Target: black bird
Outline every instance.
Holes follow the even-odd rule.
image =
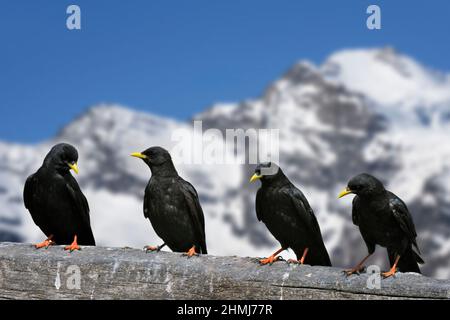
[[[142,159],[150,168],[152,175],[150,180],[145,190],[144,203],[144,216],[149,219],[156,233],[164,242],[161,246],[146,246],[145,249],[151,251],[158,251],[166,245],[174,252],[184,252],[190,257],[198,253],[207,254],[207,250],[205,238],[205,228],[204,215],[199,200],[197,192],[193,186],[178,175],[168,151],[160,147],[152,147],[140,153],[133,153],[132,156]]]
[[[95,246],[95,242],[90,223],[89,208],[88,203],[77,182],[70,172],[71,168],[75,173],[78,173],[78,152],[74,147],[68,144],[62,143],[54,146],[46,156],[42,165],[37,172],[27,178],[23,192],[25,206],[29,211],[35,224],[40,228],[47,237],[47,239],[41,243],[35,245],[36,248],[47,247],[54,244],[71,244],[64,249],[72,251],[80,249],[79,245]]]
[[[331,266],[331,262],[327,251],[323,241],[320,228],[313,211],[303,193],[293,185],[278,166],[273,163],[265,163],[257,166],[255,173],[249,181],[261,180],[261,186],[256,195],[256,212],[258,220],[263,222],[275,238],[280,242],[281,248],[269,257],[265,259],[260,260],[260,264],[270,264],[277,260],[277,255],[290,247],[296,255],[298,260],[288,260],[290,262],[313,265]]]
[[[389,271],[382,274],[385,278],[395,274],[397,268],[402,272],[413,272],[420,273],[418,263],[424,263],[421,257],[416,240],[417,236],[413,220],[406,205],[401,199],[391,192],[385,189],[382,183],[374,177],[368,174],[363,173],[354,177],[348,182],[348,186],[339,194],[339,198],[351,193],[356,194],[353,200],[352,219],[354,224],[358,226],[368,249],[368,254],[355,268],[345,271],[349,275],[360,272],[363,268],[363,264],[374,252],[377,244],[387,248],[391,268]],[[418,254],[413,250],[413,246],[417,249]]]

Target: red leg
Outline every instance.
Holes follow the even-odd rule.
[[[270,256],[268,258],[262,259],[258,262],[262,265],[271,264],[277,260],[277,255],[281,253],[281,252],[285,250],[284,248],[281,248],[278,250]]]
[[[166,244],[165,243],[159,246],[153,246],[149,245],[144,247],[144,249],[146,252],[151,251],[155,251],[159,252]]]
[[[189,257],[191,257],[199,254],[196,251],[195,246],[191,246],[193,247],[191,248],[185,253],[183,254],[186,255]]]
[[[40,243],[34,245],[36,249],[45,248],[47,249],[50,245],[54,245],[55,244],[53,240],[52,242],[53,235],[50,235],[47,239]]]
[[[297,261],[298,260],[290,259],[289,258],[288,263],[292,263],[299,264],[303,265],[307,254],[309,250],[309,248],[305,248],[302,255],[301,259]]]
[[[81,249],[77,243],[77,235],[74,236],[74,241],[69,245],[64,248],[64,250],[70,250],[70,252],[77,250],[81,250]]]
[[[355,268],[344,270],[345,274],[346,272],[347,276],[349,276],[356,273],[357,274],[364,269],[364,265],[363,267],[364,262],[373,254],[369,254],[360,262],[358,264]]]

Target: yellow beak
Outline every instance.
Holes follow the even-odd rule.
[[[72,163],[68,163],[68,165],[70,168],[71,169],[77,174],[79,173],[79,169],[78,168],[77,163],[71,164]]]
[[[351,191],[348,187],[346,188],[339,193],[338,198],[341,198],[349,194],[353,193],[352,190]]]
[[[145,159],[149,158],[145,155],[141,153],[137,152],[136,153],[132,153],[131,155],[132,157],[136,157],[141,159]]]
[[[255,174],[251,177],[250,182],[251,183],[257,180],[262,178],[262,175],[259,175]]]

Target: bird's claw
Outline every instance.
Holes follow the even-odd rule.
[[[270,256],[270,257],[259,260],[259,264],[261,265],[265,265],[269,264],[270,265],[277,261],[279,261],[283,260],[283,258],[279,256],[278,257]]]
[[[364,271],[365,267],[364,266],[360,266],[362,267],[356,268],[345,270],[343,270],[343,273],[348,277],[354,274],[359,275],[360,275],[361,272]]]
[[[152,246],[148,245],[150,246],[145,246],[143,249],[146,253],[150,251],[151,252],[156,252],[154,251],[158,252],[160,251],[160,247],[156,246]]]
[[[72,244],[65,247],[64,250],[72,252],[78,250],[76,251],[81,251],[81,247],[77,244],[76,243],[72,243]]]
[[[194,257],[192,256],[196,256],[199,254],[195,251],[195,247],[191,247],[193,248],[189,249],[189,251],[185,253],[182,254],[186,256],[189,258]]]
[[[35,248],[38,249],[43,248],[48,249],[48,247],[55,244],[52,240],[48,239],[47,239],[42,242],[34,245]]]
[[[298,264],[303,265],[304,263],[304,259],[297,260],[293,259],[289,259],[287,262],[290,264]]]
[[[343,270],[343,273],[348,277],[354,274],[359,275],[360,275],[360,271],[356,270]]]
[[[392,269],[387,272],[385,272],[381,273],[381,276],[385,279],[389,277],[394,276],[394,278],[397,271],[396,269]]]
[[[269,257],[267,258],[266,258],[259,260],[259,264],[262,265],[272,264],[274,261],[274,259],[270,257]]]

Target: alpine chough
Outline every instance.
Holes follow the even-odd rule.
[[[89,206],[87,200],[83,194],[77,182],[69,171],[72,170],[78,174],[77,160],[78,162],[78,152],[74,147],[68,144],[62,143],[54,146],[46,156],[42,165],[37,172],[27,178],[25,185],[23,194],[25,206],[29,211],[35,224],[40,228],[47,237],[47,239],[41,243],[35,245],[36,248],[46,248],[51,245],[56,244],[71,244],[64,248],[71,251],[80,249],[79,245],[84,245],[95,246],[95,241],[90,225]]]
[[[164,242],[161,246],[146,246],[145,249],[149,251],[158,251],[166,245],[174,252],[184,252],[190,257],[198,253],[207,254],[207,250],[205,238],[205,228],[204,215],[199,200],[197,192],[191,184],[180,177],[177,172],[168,151],[160,147],[152,147],[140,153],[133,153],[132,156],[142,159],[149,167],[152,173],[151,178],[145,190],[144,201],[144,216],[149,219],[156,233]]]
[[[339,198],[351,193],[356,195],[353,200],[352,217],[353,223],[358,226],[369,253],[355,268],[344,271],[349,275],[360,272],[364,268],[363,263],[374,253],[376,244],[387,248],[391,269],[387,272],[382,273],[383,277],[388,277],[394,275],[397,269],[402,272],[413,272],[420,273],[418,263],[424,263],[421,257],[416,240],[417,236],[413,220],[406,205],[401,199],[391,192],[385,189],[382,183],[374,177],[368,174],[363,173],[354,177],[348,182],[348,186],[339,194]],[[414,246],[418,252],[413,251]]]
[[[269,257],[264,259],[260,260],[260,264],[270,264],[277,260],[277,255],[290,247],[296,255],[298,260],[288,260],[296,263],[314,265],[331,266],[331,262],[322,238],[321,231],[315,215],[306,198],[300,190],[295,187],[276,164],[272,163],[264,163],[257,166],[254,174],[249,181],[261,180],[261,186],[257,192],[256,199],[256,212],[258,220],[263,222],[272,234],[281,244],[281,248]]]

